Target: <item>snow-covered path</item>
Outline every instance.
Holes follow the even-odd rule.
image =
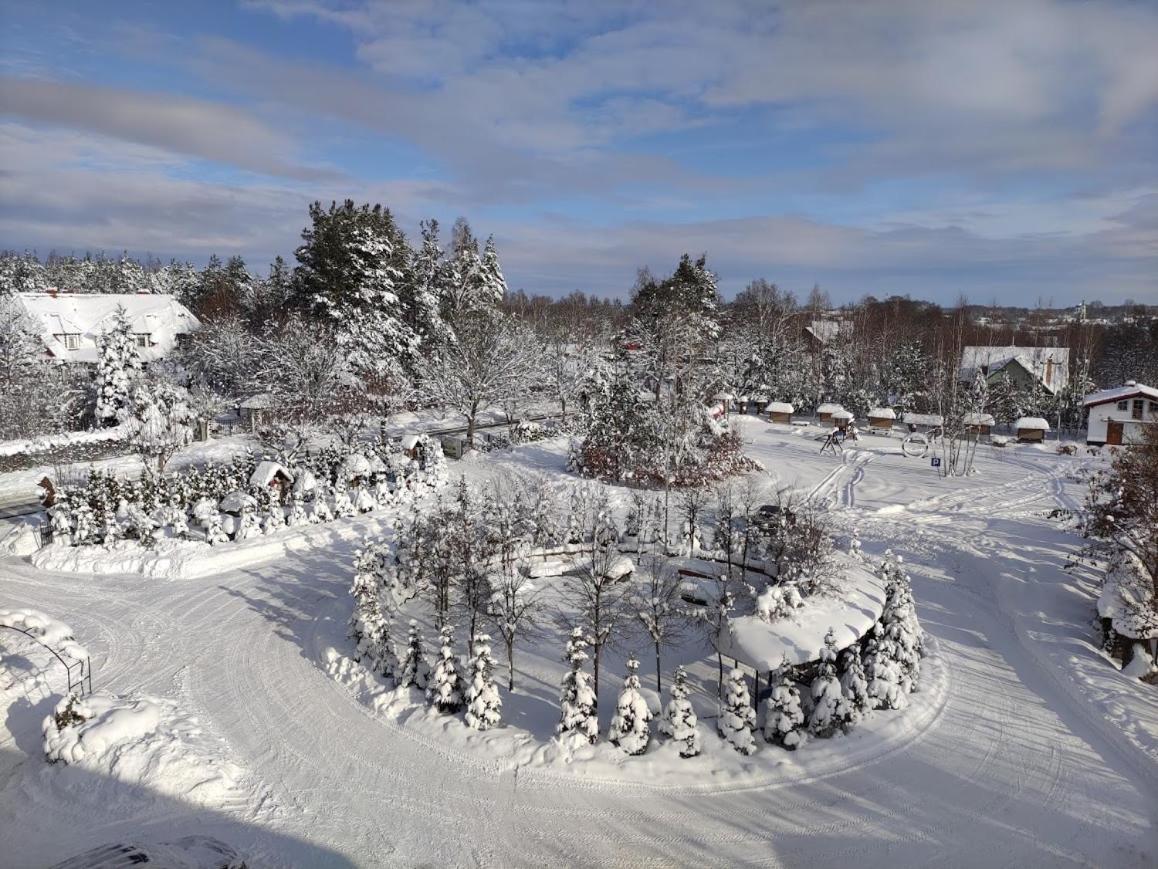
[[[874,463],[852,456],[842,474],[832,475],[831,489],[858,524],[867,550],[882,550],[886,541],[910,560],[923,626],[937,638],[950,672],[950,697],[937,719],[915,740],[872,762],[770,787],[676,792],[575,782],[526,768],[514,773],[442,751],[415,734],[375,717],[315,665],[319,636],[330,636],[348,612],[346,549],[288,557],[277,565],[185,583],[47,575],[18,562],[0,562],[0,597],[5,604],[39,607],[69,622],[93,652],[100,686],[175,695],[228,744],[234,760],[258,775],[272,799],[213,814],[134,793],[119,812],[92,812],[81,795],[56,794],[51,802],[29,798],[33,764],[20,744],[0,743],[0,801],[7,866],[40,865],[119,836],[217,834],[249,855],[291,865],[733,865],[1153,866],[1158,858],[1158,757],[1145,718],[1128,739],[1122,723],[1104,720],[1099,704],[1118,676],[1074,639],[1085,634],[1082,605],[1059,568],[1068,539],[1038,516],[1069,495],[1055,463],[1027,461],[967,493],[928,498],[897,514],[887,485],[873,488],[873,477],[900,460],[879,455]]]

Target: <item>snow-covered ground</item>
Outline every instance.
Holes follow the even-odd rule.
[[[1154,866],[1158,859],[1158,694],[1121,674],[1095,646],[1093,577],[1062,569],[1080,542],[1046,514],[1081,500],[1076,474],[1091,458],[1057,456],[1051,446],[982,448],[975,477],[945,481],[925,461],[901,457],[898,440],[867,436],[840,456],[819,453],[818,430],[745,420],[742,429],[768,485],[790,485],[828,505],[840,530],[856,528],[870,556],[891,548],[907,560],[923,627],[935,642],[923,689],[913,709],[883,714],[853,735],[807,745],[794,756],[763,744],[745,772],[664,779],[661,761],[645,756],[629,775],[594,766],[580,776],[535,752],[488,751],[447,718],[421,724],[419,711],[369,701],[356,673],[335,677],[326,649],[343,650],[353,541],[337,538],[319,550],[277,552],[271,561],[177,582],[44,572],[12,557],[0,562],[0,604],[41,610],[67,622],[92,656],[97,689],[158,704],[158,719],[173,722],[164,743],[184,765],[203,757],[228,774],[229,787],[203,789],[201,800],[177,796],[146,770],[134,778],[97,767],[48,765],[43,758],[40,725],[64,689],[46,660],[34,668],[35,650],[0,640],[8,669],[0,680],[0,836],[4,866],[43,866],[105,842],[172,841],[185,835],[209,835],[239,850],[251,865],[733,865]],[[530,648],[514,698],[503,691],[507,719],[534,737],[555,712],[561,647]],[[450,466],[476,480],[513,472],[537,472],[564,481],[565,442],[540,442]],[[622,672],[622,655],[614,655],[601,684],[604,729]],[[10,674],[27,668],[45,674],[32,680]],[[653,685],[645,655],[642,682]],[[712,714],[702,695],[696,711]],[[715,667],[704,650],[700,668]]]

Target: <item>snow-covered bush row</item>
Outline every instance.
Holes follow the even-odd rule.
[[[140,480],[122,480],[95,470],[82,488],[57,491],[54,505],[48,510],[55,543],[74,546],[107,545],[127,538],[151,547],[161,537],[204,541],[211,546],[230,540],[239,541],[288,526],[303,526],[368,512],[397,502],[401,498],[441,486],[446,480],[446,458],[434,443],[423,435],[408,454],[386,444],[364,453],[332,451],[304,455],[291,467],[271,459],[239,458],[226,465],[211,465],[177,474],[148,476]]]

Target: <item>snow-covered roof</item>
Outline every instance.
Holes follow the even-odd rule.
[[[1011,364],[1018,364],[1035,377],[1054,394],[1068,383],[1069,371],[1070,349],[1066,347],[1028,347],[1011,345],[1003,347],[973,346],[964,348],[959,371],[959,379],[972,379],[980,368],[986,368],[986,376],[991,376]]]
[[[812,320],[805,330],[810,335],[822,344],[830,342],[841,335],[852,331],[852,322],[848,320]]]
[[[403,450],[408,451],[413,450],[419,440],[419,436],[412,434],[402,437],[400,444]]]
[[[250,485],[264,487],[268,486],[278,474],[284,475],[287,480],[293,481],[293,474],[283,465],[273,460],[264,460],[257,465],[250,479]]]
[[[246,506],[256,509],[258,503],[254,497],[244,492],[238,491],[227,493],[219,503],[219,507],[223,512],[234,513],[240,512]]]
[[[742,661],[762,672],[778,669],[785,655],[790,665],[802,664],[817,659],[829,628],[833,630],[837,649],[842,649],[859,640],[876,622],[883,610],[885,595],[884,582],[862,565],[845,561],[847,565],[843,586],[837,595],[814,595],[806,599],[804,605],[790,616],[768,623],[754,615],[729,619],[729,630],[722,634],[720,644],[722,655]]]
[[[271,409],[274,405],[274,398],[271,393],[265,392],[250,396],[239,403],[238,407],[242,409]]]
[[[718,401],[732,401],[735,397],[733,393],[727,392],[721,392],[716,394],[713,398],[713,400]]]
[[[794,412],[794,407],[791,403],[775,401],[770,403],[764,408],[764,412],[769,413],[785,413],[790,414]]]
[[[1129,381],[1125,385],[1116,388],[1101,390],[1086,396],[1083,405],[1087,407],[1101,404],[1114,402],[1135,397],[1143,397],[1153,400],[1158,400],[1158,389]]]
[[[67,362],[95,363],[99,357],[98,338],[112,329],[119,308],[123,308],[135,334],[148,335],[148,346],[137,348],[142,360],[148,362],[164,357],[174,348],[178,335],[188,334],[199,329],[201,324],[193,314],[172,295],[152,294],[61,293],[56,291],[19,293],[15,295],[47,351],[56,359]],[[79,335],[76,349],[67,349],[65,335]]]
[[[964,424],[974,426],[990,426],[995,425],[996,421],[993,415],[985,413],[969,413],[964,415]]]
[[[923,414],[912,412],[905,412],[902,419],[905,424],[933,426],[941,426],[944,422],[943,416],[936,414]]]
[[[816,410],[817,414],[831,414],[844,409],[839,403],[830,402],[826,402],[818,406]]]
[[[844,409],[840,409],[832,413],[832,417],[835,419],[843,419],[850,420],[854,418],[854,414]]]
[[[1047,431],[1051,430],[1049,424],[1044,418],[1038,417],[1020,417],[1014,424],[1014,429],[1017,430],[1025,429],[1030,430],[1042,430]]]
[[[342,463],[342,470],[343,476],[346,480],[369,475],[372,471],[369,460],[363,455],[355,453],[346,456]]]
[[[884,419],[896,419],[896,413],[892,408],[884,407],[878,407],[870,410],[868,414],[869,418]]]

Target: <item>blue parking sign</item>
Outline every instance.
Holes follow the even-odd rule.
[[[941,465],[941,457],[933,457],[931,460],[931,466],[938,469]]]

